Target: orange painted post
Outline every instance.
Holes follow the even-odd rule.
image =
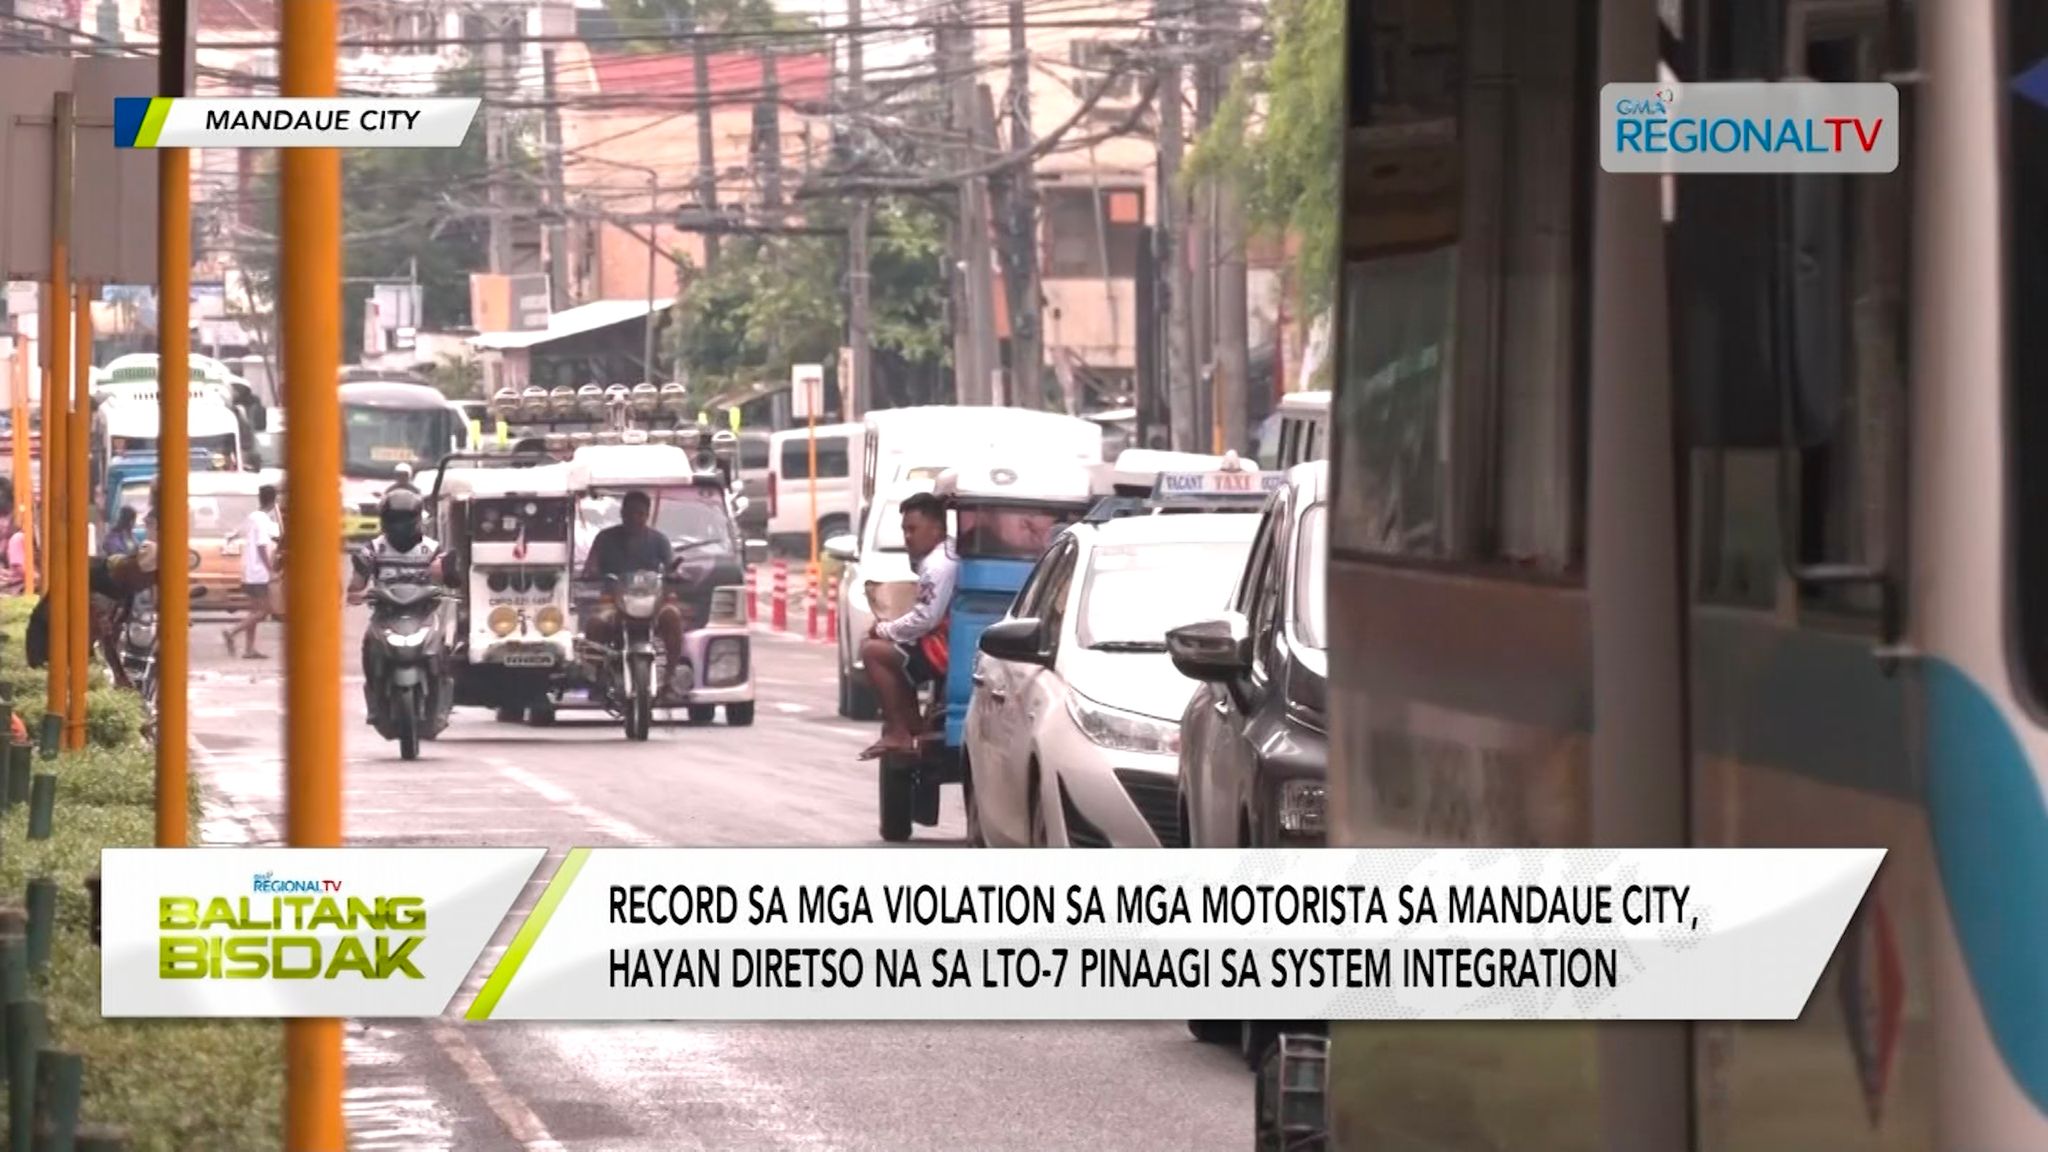
[[[68,457],[66,463],[70,497],[67,570],[71,571],[69,641],[72,650],[68,709],[66,713],[66,747],[76,750],[86,746],[86,701],[92,656],[91,609],[89,580],[90,526],[93,517],[92,486],[89,474],[90,374],[92,365],[91,288],[82,283],[75,286],[75,351],[72,376],[71,408],[67,416]]]

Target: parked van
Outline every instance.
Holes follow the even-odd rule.
[[[1328,459],[1330,390],[1290,392],[1283,396],[1277,409],[1262,425],[1259,436],[1258,455],[1261,470],[1284,473],[1302,462]]]
[[[767,531],[771,548],[808,554],[814,515],[811,480],[812,429],[805,427],[773,433],[769,443],[768,516]],[[815,429],[816,483],[815,521],[819,540],[850,532],[854,523],[858,496],[853,464],[860,456],[865,428],[860,423],[820,425]]]
[[[1075,459],[1088,464],[1103,463],[1104,428],[1100,423],[1081,417],[1021,408],[933,405],[871,411],[865,419],[861,474],[854,519],[856,531],[878,490],[885,490],[919,470],[935,474],[936,469],[977,463],[996,453],[1008,458],[1022,456]]]

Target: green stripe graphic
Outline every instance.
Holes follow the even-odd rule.
[[[153,97],[143,123],[138,130],[135,147],[140,148],[156,148],[159,136],[170,111],[174,97]]]
[[[566,855],[536,903],[465,1014],[468,1020],[487,1020],[534,945],[585,862],[590,850],[586,848],[574,848]]]

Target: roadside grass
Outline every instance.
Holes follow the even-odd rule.
[[[88,748],[36,765],[59,776],[52,836],[40,841],[28,839],[26,803],[0,814],[0,903],[21,903],[30,877],[49,876],[58,886],[57,914],[49,967],[35,981],[49,1016],[50,1045],[78,1052],[86,1061],[82,1121],[126,1129],[132,1152],[253,1152],[280,1147],[283,1088],[282,1027],[275,1021],[107,1020],[100,1015],[100,953],[90,942],[90,898],[83,881],[99,869],[102,848],[151,846],[154,841],[154,750],[139,738],[143,712],[132,696],[103,686],[88,694]],[[0,598],[0,682],[33,730],[44,706],[45,673],[24,667],[22,640],[30,602]],[[201,795],[196,780],[191,788],[187,843],[197,844]]]

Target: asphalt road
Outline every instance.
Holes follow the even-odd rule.
[[[1245,1148],[1252,1138],[1253,1079],[1232,1054],[1195,1044],[1177,1024],[468,1024],[452,1017],[432,1022],[376,1022],[349,1028],[349,1113],[354,1149],[678,1152],[691,1149],[1051,1150]],[[567,722],[547,730],[501,724],[469,709],[411,765],[365,725],[355,660],[362,615],[351,610],[345,637],[346,823],[351,845],[548,845],[552,855],[520,903],[525,910],[567,847],[611,845],[878,845],[872,768],[853,759],[874,731],[837,718],[832,648],[773,635],[756,640],[759,712],[752,729],[666,727],[644,744],[628,744],[615,723]],[[214,622],[193,629],[192,721],[199,769],[221,805],[208,819],[209,842],[272,842],[283,824],[278,629],[266,626],[267,663],[228,658]],[[940,829],[919,829],[915,843],[963,851],[957,793]],[[471,992],[504,943],[503,936],[472,975]]]

